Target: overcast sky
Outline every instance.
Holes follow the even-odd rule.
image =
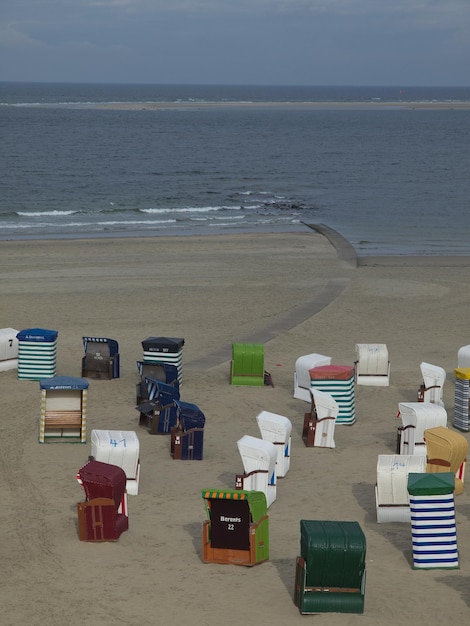
[[[0,80],[19,81],[97,82],[183,84],[308,85],[470,86],[470,0],[0,0]]]

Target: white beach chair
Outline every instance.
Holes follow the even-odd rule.
[[[355,381],[357,385],[378,386],[389,386],[390,378],[390,365],[387,346],[384,344],[355,344],[355,351],[356,356],[355,365]]]
[[[339,411],[339,405],[330,393],[315,389],[311,390],[311,412],[304,415],[304,423],[302,436],[307,447],[318,447],[335,448],[334,434],[336,421]]]
[[[0,372],[18,368],[18,342],[17,335],[19,331],[12,328],[2,328],[0,331]]]
[[[245,474],[236,476],[235,485],[236,489],[240,489],[248,491],[261,491],[265,493],[268,508],[276,500],[276,470],[277,452],[276,447],[272,442],[257,438],[245,434],[237,443],[238,448],[241,456]]]
[[[424,430],[440,426],[447,427],[447,413],[444,407],[430,402],[411,402],[409,403],[399,403],[399,407],[398,416],[401,418],[402,426],[398,428],[397,439],[397,454],[426,456],[426,447],[424,435]]]
[[[423,383],[418,391],[418,400],[422,402],[430,402],[444,407],[443,394],[443,388],[446,378],[446,372],[443,368],[426,362],[421,362],[420,367],[423,379]]]
[[[458,363],[457,367],[460,368],[470,368],[470,345],[465,345],[467,346],[462,346],[458,351]]]
[[[311,397],[310,393],[311,385],[311,381],[309,373],[310,369],[317,367],[331,364],[331,357],[315,353],[302,356],[297,359],[295,364],[294,379],[294,392],[293,397],[307,402],[311,402]]]
[[[126,475],[126,490],[129,495],[138,495],[140,475],[140,449],[138,437],[134,431],[125,431],[101,430],[93,429],[91,432],[91,456],[97,461],[117,466],[123,469]]]
[[[410,522],[410,515],[409,496],[407,485],[409,473],[424,473],[426,469],[426,457],[415,455],[379,455],[377,465],[377,480],[375,488],[377,523],[394,522]]]
[[[283,416],[266,411],[262,411],[256,417],[262,440],[269,441],[275,445],[277,451],[276,472],[277,477],[285,477],[290,467],[290,454],[291,442],[292,424],[290,420]]]

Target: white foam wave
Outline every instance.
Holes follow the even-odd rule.
[[[35,211],[28,212],[18,211],[15,213],[19,216],[30,217],[58,216],[63,216],[72,215],[78,212],[73,210],[54,210],[50,211],[40,211],[34,212]]]
[[[26,229],[55,228],[59,229],[70,228],[89,228],[96,229],[97,227],[114,226],[151,225],[170,224],[177,223],[176,219],[166,219],[161,220],[122,220],[91,222],[69,222],[61,224],[48,222],[40,222],[24,224],[16,224],[10,223],[2,224],[2,229]]]
[[[195,207],[173,208],[157,208],[139,209],[140,212],[145,213],[151,214],[170,213],[189,213],[206,212],[226,210],[238,210],[241,208],[238,206],[209,206],[207,207]]]
[[[195,221],[199,221],[203,222],[222,220],[230,221],[241,220],[245,219],[246,215],[238,215],[234,216],[217,216],[195,217],[190,217],[189,220],[194,222]]]

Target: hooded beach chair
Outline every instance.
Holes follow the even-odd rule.
[[[311,382],[311,391],[318,390],[331,394],[336,401],[339,409],[336,419],[336,424],[344,424],[351,425],[355,423],[355,373],[354,366],[330,364],[332,365],[319,366],[309,370]]]
[[[178,379],[181,386],[182,383],[182,374],[183,352],[185,341],[183,338],[164,337],[157,337],[153,336],[147,338],[142,341],[143,355],[143,361],[146,363],[164,363],[176,366],[178,371]]]
[[[267,560],[269,556],[269,519],[267,513],[266,493],[257,491],[202,489],[207,518],[203,525],[202,538],[202,561],[208,563],[231,564],[245,566],[253,566]]]
[[[447,413],[444,407],[430,402],[407,402],[400,403],[397,417],[401,418],[402,425],[397,429],[397,446],[396,450],[397,454],[420,455],[426,456],[426,445],[424,434],[426,429],[440,426],[447,427]]]
[[[58,331],[49,329],[37,328],[22,329],[17,335],[18,345],[18,379],[23,380],[38,380],[55,377],[56,373],[57,353]]]
[[[426,441],[427,455],[427,460],[426,471],[429,473],[452,472],[455,476],[455,489],[454,493],[458,495],[462,493],[464,489],[464,485],[466,458],[468,451],[468,442],[464,435],[456,432],[444,427],[436,427],[425,430],[424,437]]]
[[[11,328],[2,328],[0,331],[0,372],[18,368],[18,341],[17,336],[19,332],[18,330]]]
[[[454,415],[453,426],[459,430],[466,432],[468,432],[470,428],[470,367],[460,367],[454,369],[455,379],[454,402]]]
[[[307,447],[320,447],[335,448],[334,434],[336,421],[339,411],[339,405],[331,394],[314,388],[311,392],[311,411],[304,414],[304,422],[303,426],[302,437]]]
[[[402,522],[410,522],[410,515],[409,496],[407,485],[409,473],[424,473],[426,469],[426,457],[417,455],[379,455],[377,463],[377,479],[375,489],[377,523]]]
[[[423,361],[420,366],[423,381],[418,391],[418,396],[417,398],[419,402],[430,402],[444,407],[443,394],[443,389],[446,378],[446,372],[443,368]]]
[[[120,363],[119,346],[117,341],[113,339],[97,337],[82,337],[85,354],[82,360],[82,376],[86,378],[99,379],[110,379],[119,378],[120,374]]]
[[[466,345],[459,348],[457,356],[457,368],[470,368],[470,345]]]
[[[159,381],[179,389],[179,374],[177,365],[161,362],[153,362],[137,361],[137,369],[140,377],[140,381],[136,386],[136,404],[139,405],[148,400],[148,390],[145,381],[146,378]]]
[[[232,357],[230,365],[230,384],[238,386],[263,386],[265,382],[264,357],[264,344],[250,344],[232,343]]]
[[[266,497],[267,507],[269,508],[276,498],[276,493],[277,481],[276,470],[277,452],[276,447],[272,442],[246,435],[245,434],[242,438],[237,441],[237,445],[242,461],[245,473],[236,476],[235,483],[236,489],[251,491],[262,491]]]
[[[140,447],[139,440],[136,433],[132,431],[102,430],[94,429],[91,432],[91,456],[97,461],[117,466],[123,469],[126,475],[126,492],[131,495],[137,495],[139,486],[140,474]]]
[[[301,520],[300,525],[301,539],[300,543],[301,553],[296,559],[294,602],[301,614],[312,614],[330,612],[359,614],[364,612],[366,541],[365,536],[359,524],[353,521],[335,521]]]
[[[410,496],[411,533],[413,556],[413,569],[459,569],[459,558],[457,542],[454,494],[454,474],[449,471],[437,474],[423,473],[409,473],[408,478],[408,489]]]
[[[77,480],[83,486],[87,500],[77,504],[79,539],[83,541],[117,541],[122,533],[128,529],[128,523],[126,493],[126,475],[123,469],[114,465],[91,460],[77,472]]]
[[[41,396],[40,406],[39,443],[55,442],[86,443],[87,398],[89,382],[84,378],[65,376],[56,376],[58,377],[47,378],[39,381]]]
[[[269,441],[275,445],[277,451],[276,472],[277,477],[285,477],[290,467],[290,453],[291,443],[292,423],[287,417],[266,411],[262,411],[255,417],[263,440]]]
[[[160,381],[146,378],[144,380],[147,389],[148,399],[144,402],[136,407],[140,414],[139,424],[148,427],[151,434],[169,434],[172,428],[177,425],[177,408],[175,401],[180,399],[179,385],[175,386],[165,384]]]
[[[389,386],[390,376],[390,365],[387,346],[384,344],[355,344],[355,351],[356,356],[355,365],[355,381],[357,385],[378,386]]]
[[[295,363],[294,380],[294,392],[293,397],[307,402],[311,402],[311,397],[310,393],[311,387],[311,380],[309,370],[316,367],[331,364],[331,357],[326,356],[316,353],[312,353],[298,358]]]
[[[173,459],[186,460],[203,460],[203,449],[205,418],[204,414],[197,405],[177,400],[175,400],[177,422],[176,426],[171,429],[170,452]]]

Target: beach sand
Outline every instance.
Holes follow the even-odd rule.
[[[15,370],[0,373],[1,423],[0,596],[2,624],[10,626],[115,625],[143,626],[160,624],[231,625],[254,623],[276,626],[311,622],[368,626],[405,624],[466,623],[470,614],[470,487],[455,499],[460,566],[458,570],[413,570],[409,524],[376,524],[375,491],[377,455],[395,453],[398,401],[414,401],[421,381],[420,362],[426,361],[446,368],[445,402],[451,428],[454,402],[454,375],[459,347],[470,343],[467,316],[470,298],[469,258],[370,257],[354,260],[344,246],[307,227],[305,232],[197,237],[9,242],[0,243],[1,285],[1,327],[54,329],[58,331],[57,375],[81,376],[82,335],[116,338],[120,345],[121,378],[112,380],[89,380],[87,444],[38,444],[40,393],[38,381],[19,381]],[[201,533],[205,515],[202,488],[233,488],[235,475],[243,470],[236,443],[243,434],[259,436],[255,417],[262,409],[287,416],[293,423],[291,467],[286,477],[278,480],[276,500],[270,508],[270,560],[251,568],[201,562]],[[364,615],[301,616],[293,603],[295,558],[300,552],[300,519],[359,521],[367,540],[367,577]],[[293,398],[293,367],[298,356],[316,352],[331,356],[333,363],[353,366],[356,343],[387,343],[391,363],[390,387],[355,387],[356,424],[335,426],[336,449],[306,448],[301,437],[305,402]],[[91,428],[136,431],[140,440],[141,472],[139,496],[129,496],[129,528],[116,543],[85,543],[78,540],[76,505],[85,495],[74,477],[91,452],[89,432]],[[184,337],[182,400],[197,404],[206,415],[203,461],[175,461],[170,456],[168,435],[151,435],[139,425],[135,407],[136,361],[143,358],[141,341],[149,336]],[[275,387],[236,387],[229,384],[230,344],[249,340],[265,343],[265,366],[271,373]]]

